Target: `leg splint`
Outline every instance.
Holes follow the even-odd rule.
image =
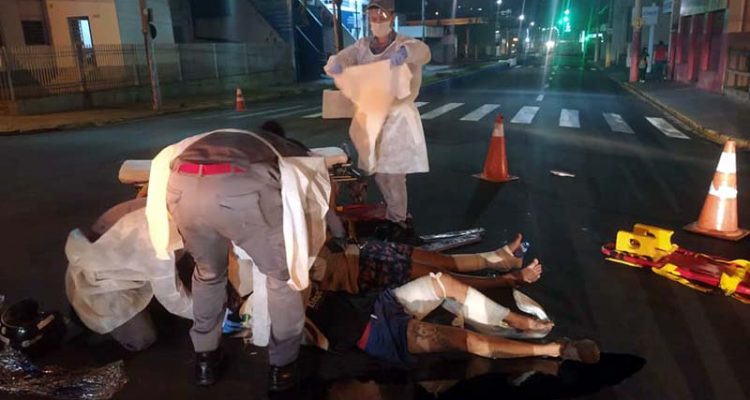
[[[715,256],[689,251],[671,243],[672,230],[636,223],[632,232],[619,231],[615,243],[604,244],[601,252],[611,261],[638,268],[647,268],[659,275],[702,292],[711,292],[718,291],[750,305],[750,260],[731,260]]]

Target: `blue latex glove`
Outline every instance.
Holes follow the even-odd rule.
[[[392,54],[390,58],[390,62],[392,67],[396,67],[402,65],[406,62],[408,55],[406,48],[402,45],[397,51]]]
[[[329,69],[329,73],[335,75],[341,74],[343,72],[343,68],[341,64],[336,63]]]

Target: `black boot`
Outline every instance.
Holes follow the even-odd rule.
[[[286,391],[294,387],[298,382],[297,361],[294,361],[282,367],[271,365],[269,371],[268,390],[271,392],[281,392]]]
[[[207,352],[200,352],[196,353],[195,368],[195,383],[200,386],[209,386],[214,384],[219,377],[220,373],[221,365],[223,361],[223,354],[220,348],[216,350]]]

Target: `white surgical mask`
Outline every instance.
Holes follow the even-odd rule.
[[[383,22],[381,23],[371,23],[371,30],[374,36],[380,38],[387,37],[392,31],[391,22]]]

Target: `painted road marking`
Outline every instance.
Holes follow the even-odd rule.
[[[518,111],[512,119],[510,123],[527,124],[531,124],[535,116],[539,110],[539,107],[533,106],[524,106]]]
[[[322,116],[322,112],[318,112],[316,113],[307,115],[302,117],[303,118],[307,119],[318,118]]]
[[[274,113],[267,116],[269,118],[277,118],[289,116],[301,113],[305,113],[319,109],[320,108],[316,106],[316,107],[307,108],[303,109],[298,109],[290,111],[278,113]]]
[[[537,96],[536,101],[539,102],[543,101],[544,97],[544,94],[541,94]]]
[[[562,109],[560,115],[559,122],[559,126],[562,127],[576,128],[580,128],[579,111],[571,109]]]
[[[611,113],[603,113],[604,118],[610,127],[612,131],[617,132],[630,134],[634,134],[634,131],[632,129],[619,114]]]
[[[658,129],[665,135],[672,138],[685,139],[690,139],[689,137],[675,128],[668,122],[662,118],[650,117],[645,117],[649,122]]]
[[[195,120],[210,119],[215,118],[232,115],[238,113],[235,111],[225,111],[227,112],[216,113],[212,113],[208,115],[193,117],[191,119]]]
[[[429,102],[415,102],[416,107],[419,108],[420,108],[425,105],[429,104]]]
[[[500,104],[485,104],[460,119],[462,121],[479,121],[488,114],[500,107]]]
[[[276,113],[296,109],[302,108],[302,105],[298,105],[296,106],[288,107],[263,111],[239,115],[226,118],[229,119],[238,119],[247,118],[255,116]]]
[[[421,118],[424,120],[430,120],[438,117],[452,110],[462,106],[465,103],[448,103],[444,105],[427,113],[422,115]]]

